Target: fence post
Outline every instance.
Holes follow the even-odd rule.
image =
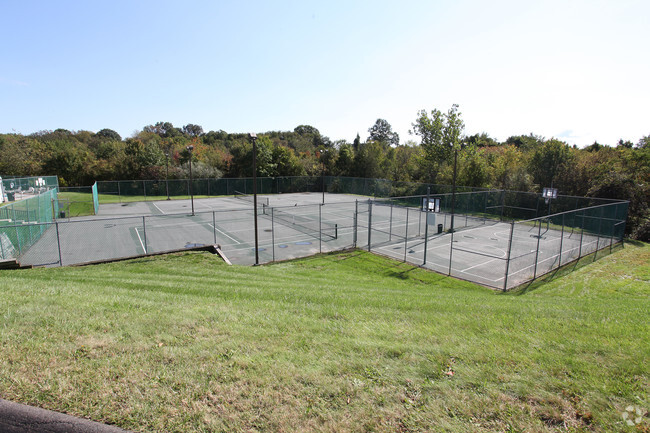
[[[121,196],[120,185],[120,181],[117,181],[118,193],[118,197],[120,204],[121,202]]]
[[[539,253],[539,247],[541,236],[541,227],[542,223],[540,219],[539,223],[540,222],[538,230],[536,253],[535,257],[534,270],[533,280],[536,279],[536,275],[538,263]]]
[[[562,257],[563,239],[564,235],[565,219],[565,215],[563,212],[562,217],[562,227],[561,234],[560,247],[559,258],[558,267],[559,269],[562,265]]]
[[[393,216],[393,204],[391,203],[390,209],[390,213],[389,230],[389,241],[392,241],[392,234]]]
[[[357,248],[357,239],[358,233],[357,235],[358,227],[358,200],[355,200],[355,211],[353,217],[353,248]]]
[[[143,230],[144,242],[143,246],[144,250],[144,254],[148,254],[147,249],[148,251],[147,242],[146,229],[145,216],[142,217],[143,221]]]
[[[62,260],[61,245],[59,231],[59,223],[57,222],[55,222],[56,233],[57,237],[57,244],[58,248],[59,262],[60,266],[63,266]]]
[[[507,287],[509,271],[509,267],[511,258],[511,252],[512,242],[514,231],[514,226],[515,222],[511,220],[511,227],[508,245],[508,249],[507,253],[505,273],[504,277],[504,281],[503,292],[507,291]]]
[[[274,209],[275,208],[271,207],[271,226],[272,246],[272,259],[274,263],[275,261],[275,234],[274,229],[275,231],[274,220]]]
[[[408,234],[409,214],[409,207],[406,207],[406,220],[405,237],[404,256],[404,262],[407,262],[407,252]]]
[[[581,257],[582,250],[583,239],[584,231],[584,212],[583,210],[582,217],[581,232],[580,239],[579,250],[578,261],[582,256]]]
[[[602,222],[604,211],[604,207],[605,206],[601,207],[601,215],[599,219],[598,231],[596,245],[593,262],[594,261],[595,261],[597,257],[597,254],[599,250],[599,245],[601,232]]]
[[[455,231],[453,228],[453,214],[452,214],[451,235],[450,241],[450,245],[449,264],[448,275],[451,276],[452,270],[453,250],[454,235]]]
[[[322,204],[319,204],[319,252],[322,253]]]
[[[368,203],[368,250],[370,253],[371,249],[371,240],[372,220],[372,202],[369,198]]]
[[[505,189],[501,191],[501,207],[500,220],[503,221],[503,217],[505,204]]]
[[[216,222],[216,212],[214,211],[212,212],[213,220],[213,230],[214,244],[217,245]]]
[[[143,191],[144,199],[145,203],[147,201],[146,194],[146,181],[144,180],[142,181],[143,185]]]

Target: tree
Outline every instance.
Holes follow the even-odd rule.
[[[157,134],[161,137],[168,138],[176,137],[182,135],[182,133],[179,129],[174,127],[172,123],[168,122],[158,122],[154,125],[149,125],[144,127],[143,130],[145,132],[149,132]]]
[[[532,150],[540,146],[544,143],[544,138],[540,136],[537,136],[532,133],[528,135],[511,136],[503,143],[507,145],[512,145],[522,150]]]
[[[271,176],[303,176],[305,173],[304,168],[295,154],[292,150],[284,146],[278,145],[273,148],[272,153],[272,160],[275,166],[275,169]]]
[[[122,140],[121,136],[115,131],[111,129],[102,129],[96,133],[96,136],[100,138],[105,140],[120,141]]]
[[[566,143],[555,139],[552,139],[547,141],[541,146],[534,150],[529,164],[529,170],[533,177],[534,182],[540,187],[549,187],[554,184],[559,174],[566,170],[573,161],[570,148]],[[559,187],[556,181],[555,186]]]
[[[377,119],[375,123],[372,127],[368,129],[369,134],[368,141],[376,141],[386,146],[395,146],[399,145],[399,135],[392,131],[392,127],[386,120],[382,119]]]
[[[349,144],[344,144],[339,147],[338,158],[336,162],[335,170],[335,174],[341,176],[351,176],[352,174],[354,159],[354,152],[353,147]]]
[[[454,104],[446,114],[437,109],[433,109],[430,115],[424,110],[419,110],[416,122],[412,124],[413,130],[410,132],[421,137],[422,147],[424,151],[424,160],[433,179],[433,169],[439,168],[442,163],[448,162],[452,159],[454,151],[460,149],[462,144],[462,136],[464,128],[464,123],[460,117],[458,110],[458,105]]]
[[[484,132],[480,134],[475,134],[471,136],[465,137],[465,143],[469,145],[474,145],[478,147],[491,147],[498,146],[498,142],[490,137],[487,133]]]
[[[353,150],[356,151],[357,151],[359,147],[361,142],[360,137],[361,136],[357,133],[355,140],[354,138],[353,146]]]
[[[384,173],[382,169],[383,167],[385,157],[384,148],[379,142],[369,141],[360,145],[358,152],[355,154],[353,166],[355,176],[369,178],[381,178]]]
[[[188,124],[182,127],[182,132],[186,135],[192,138],[202,136],[203,134],[203,129],[201,126],[193,124]]]

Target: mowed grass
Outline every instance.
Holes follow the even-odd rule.
[[[317,431],[581,432],[648,431],[647,415],[636,427],[628,426],[620,414],[629,406],[648,409],[650,246],[637,243],[549,283],[515,293],[503,294],[360,251],[338,253],[260,267],[225,266],[215,255],[190,253],[89,267],[0,271],[0,397],[92,419],[136,431],[158,432]]]
[[[92,193],[66,192],[58,192],[59,205],[59,209],[65,211],[68,217],[73,217],[95,215]]]

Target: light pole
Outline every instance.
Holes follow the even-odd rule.
[[[455,207],[456,191],[457,169],[457,159],[458,149],[454,146],[454,159],[453,176],[452,191],[451,214],[451,234],[455,231],[454,225]],[[453,234],[452,237],[453,240]]]
[[[256,152],[257,154],[256,143],[257,137],[255,133],[249,133],[249,138],[252,142],[253,146],[253,182],[254,216],[254,220],[255,254],[255,265],[259,265],[259,255],[258,232],[257,205],[257,186],[256,163]]]
[[[323,159],[324,151],[322,148],[320,151],[320,158],[322,166],[322,202],[324,205],[325,201],[325,183],[324,179],[325,169],[325,163]]]
[[[168,179],[169,175],[168,168],[168,164],[169,152],[167,152],[165,153],[166,161],[166,186],[167,200],[170,200],[169,189]]]
[[[185,148],[188,150],[189,154],[189,158],[190,178],[190,188],[191,202],[192,216],[194,216],[195,215],[193,198],[193,189],[192,168],[192,156],[194,147],[193,145],[189,145]]]

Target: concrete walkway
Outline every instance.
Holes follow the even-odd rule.
[[[5,433],[129,433],[128,431],[115,427],[106,425],[60,413],[20,404],[0,399],[0,432]]]

